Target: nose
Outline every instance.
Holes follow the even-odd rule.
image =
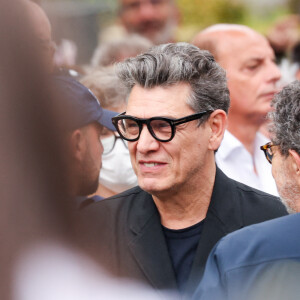
[[[144,124],[140,134],[139,140],[137,142],[137,151],[143,154],[149,153],[149,152],[158,150],[159,148],[160,142],[155,139],[151,134],[148,129],[146,125]]]
[[[278,67],[275,63],[274,61],[270,61],[268,69],[267,77],[266,77],[268,81],[276,83],[281,77],[281,75],[280,71]]]
[[[139,14],[141,18],[142,19],[144,19],[149,20],[147,19],[153,20],[151,19],[155,18],[157,12],[156,11],[151,1],[145,1],[140,4]]]

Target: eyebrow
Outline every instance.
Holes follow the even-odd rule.
[[[156,115],[151,117],[145,118],[138,117],[133,115],[129,114],[126,113],[126,115],[134,117],[140,119],[149,119],[158,117],[162,118],[173,119],[171,120],[176,119],[182,118],[181,116],[177,117],[169,115]]]

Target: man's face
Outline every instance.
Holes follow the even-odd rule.
[[[174,38],[173,34],[176,27],[177,19],[175,6],[171,0],[120,0],[121,11],[120,16],[123,24],[130,33],[137,33],[149,39],[155,44],[170,42]]]
[[[274,155],[272,161],[272,174],[275,180],[279,195],[282,201],[287,207],[290,212],[300,212],[298,205],[300,193],[300,187],[297,183],[297,179],[293,177],[295,173],[292,166],[292,159],[290,155],[286,157],[281,154],[277,146],[273,146],[272,148]]]
[[[138,182],[141,188],[155,196],[164,195],[170,195],[179,191],[185,190],[190,191],[199,185],[199,180],[203,179],[203,176],[210,165],[213,151],[208,150],[209,131],[208,124],[198,127],[198,121],[195,120],[176,127],[176,133],[174,138],[168,142],[160,142],[153,138],[144,124],[139,140],[135,142],[128,142],[129,149],[133,168],[138,178]],[[190,86],[183,83],[168,87],[155,87],[150,89],[146,89],[139,86],[133,88],[129,97],[126,114],[140,118],[148,118],[160,116],[177,119],[196,113],[187,105],[186,101],[190,93]]]
[[[102,162],[102,158],[103,148],[100,139],[101,126],[96,123],[91,123],[83,128],[84,135],[86,148],[85,147],[85,152],[84,157],[81,163],[82,169],[82,195],[88,195],[94,193],[97,189],[99,182],[99,175],[101,167]]]
[[[277,91],[276,84],[280,77],[280,72],[274,62],[274,53],[265,38],[255,33],[230,32],[226,44],[222,42],[218,48],[219,58],[218,62],[226,70],[228,79],[228,86],[230,91],[231,105],[229,114],[229,118],[238,117],[247,118],[253,122],[263,122],[266,115],[270,110],[270,102],[274,95]]]

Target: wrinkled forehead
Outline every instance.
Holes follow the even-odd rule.
[[[144,88],[138,85],[134,86],[129,96],[126,110],[126,114],[132,115],[141,118],[147,118],[157,116],[162,116],[169,117],[178,118],[185,115],[195,113],[188,104],[188,98],[190,97],[191,89],[190,85],[186,83],[180,83],[173,85],[165,87],[166,86],[156,86],[152,88]]]

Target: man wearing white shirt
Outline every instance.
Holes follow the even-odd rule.
[[[255,137],[254,144],[254,151],[253,156],[249,153],[241,142],[227,130],[225,133],[224,138],[216,155],[216,162],[219,167],[228,176],[244,183],[252,187],[277,196],[277,190],[275,182],[272,177],[268,175],[271,171],[271,165],[265,163],[265,157],[259,147],[269,141],[265,136],[258,132]],[[256,167],[256,174],[253,170],[253,163]]]
[[[271,173],[271,168],[264,159],[263,154],[259,153],[259,147],[268,141],[265,137],[258,133],[259,129],[266,121],[266,116],[270,109],[270,103],[274,95],[277,91],[276,84],[280,78],[280,74],[279,70],[274,62],[275,57],[273,51],[265,37],[248,27],[240,25],[230,24],[218,24],[210,27],[199,33],[194,39],[193,43],[200,48],[209,50],[214,56],[217,61],[227,72],[228,84],[230,95],[231,105],[228,116],[228,127],[221,145],[216,154],[216,160],[217,164],[225,174],[234,179],[248,185],[266,192],[278,195],[274,180]]]

